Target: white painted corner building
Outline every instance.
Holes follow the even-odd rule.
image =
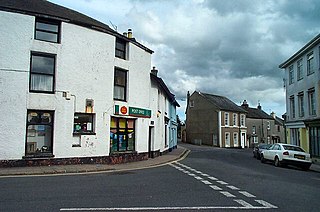
[[[131,30],[124,34],[117,33],[104,24],[79,13],[49,2],[40,0],[30,0],[27,8],[21,1],[0,0],[0,40],[1,44],[0,53],[0,108],[2,115],[0,121],[0,161],[11,160],[22,160],[40,158],[72,158],[103,157],[113,155],[132,153],[148,157],[157,153],[161,154],[177,146],[175,106],[179,106],[172,93],[163,92],[163,88],[151,79],[151,56],[153,51],[139,43],[133,38]]]

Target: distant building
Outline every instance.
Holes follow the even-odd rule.
[[[188,93],[186,113],[186,139],[188,143],[197,144],[201,145],[201,144],[220,147],[248,147],[249,145],[246,138],[247,131],[246,122],[246,111],[227,98],[222,96],[203,93],[195,91],[192,95]]]
[[[283,142],[284,136],[283,125],[281,126],[280,120],[274,116],[269,115],[263,111],[260,104],[259,104],[257,108],[253,108],[249,107],[249,105],[245,99],[241,107],[247,111],[246,119],[247,133],[248,140],[251,147],[258,143],[266,143],[271,144],[279,142]]]
[[[309,152],[315,160],[320,159],[320,65],[320,34],[319,34],[309,42],[287,60],[278,66],[279,68],[284,69],[285,73],[286,103],[286,117],[287,139],[288,143],[299,145]]]

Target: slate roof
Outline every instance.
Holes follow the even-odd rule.
[[[152,73],[150,73],[150,77],[152,81],[153,80],[165,93],[168,98],[175,106],[180,107],[180,105],[178,103],[175,98],[175,95],[170,92],[170,91],[162,79],[162,78],[159,77]]]
[[[273,117],[270,115],[269,115],[262,110],[262,109],[246,107],[242,107],[243,109],[247,111],[247,115],[246,116],[247,118],[260,119],[269,119],[273,120]]]
[[[20,14],[32,15],[38,17],[50,18],[78,25],[95,30],[104,32],[121,38],[136,45],[141,48],[150,53],[153,53],[153,51],[144,46],[140,43],[136,42],[134,38],[130,39],[120,34],[112,29],[107,25],[90,17],[78,12],[56,4],[50,2],[45,0],[0,0],[0,10],[9,12],[22,13]]]
[[[246,111],[227,98],[223,96],[220,96],[211,94],[201,93],[200,92],[198,93],[221,110],[225,111],[236,112],[246,113]]]

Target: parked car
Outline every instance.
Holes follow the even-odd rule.
[[[258,159],[259,161],[261,158],[261,152],[266,149],[268,149],[271,145],[272,144],[261,143],[259,144],[255,146],[254,145],[253,152],[253,157]]]
[[[292,165],[299,167],[305,170],[309,169],[312,163],[312,161],[310,157],[310,154],[306,153],[301,147],[294,145],[280,143],[276,143],[267,149],[262,151],[261,156],[261,162],[263,163],[267,161],[271,161],[273,162],[275,166]]]

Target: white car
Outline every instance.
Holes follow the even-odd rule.
[[[261,162],[263,163],[267,161],[273,161],[275,166],[292,165],[299,167],[305,170],[309,169],[312,163],[312,161],[310,157],[310,154],[306,153],[301,147],[294,145],[287,144],[281,143],[277,143],[275,144],[274,144],[266,150],[262,151],[261,156]]]

